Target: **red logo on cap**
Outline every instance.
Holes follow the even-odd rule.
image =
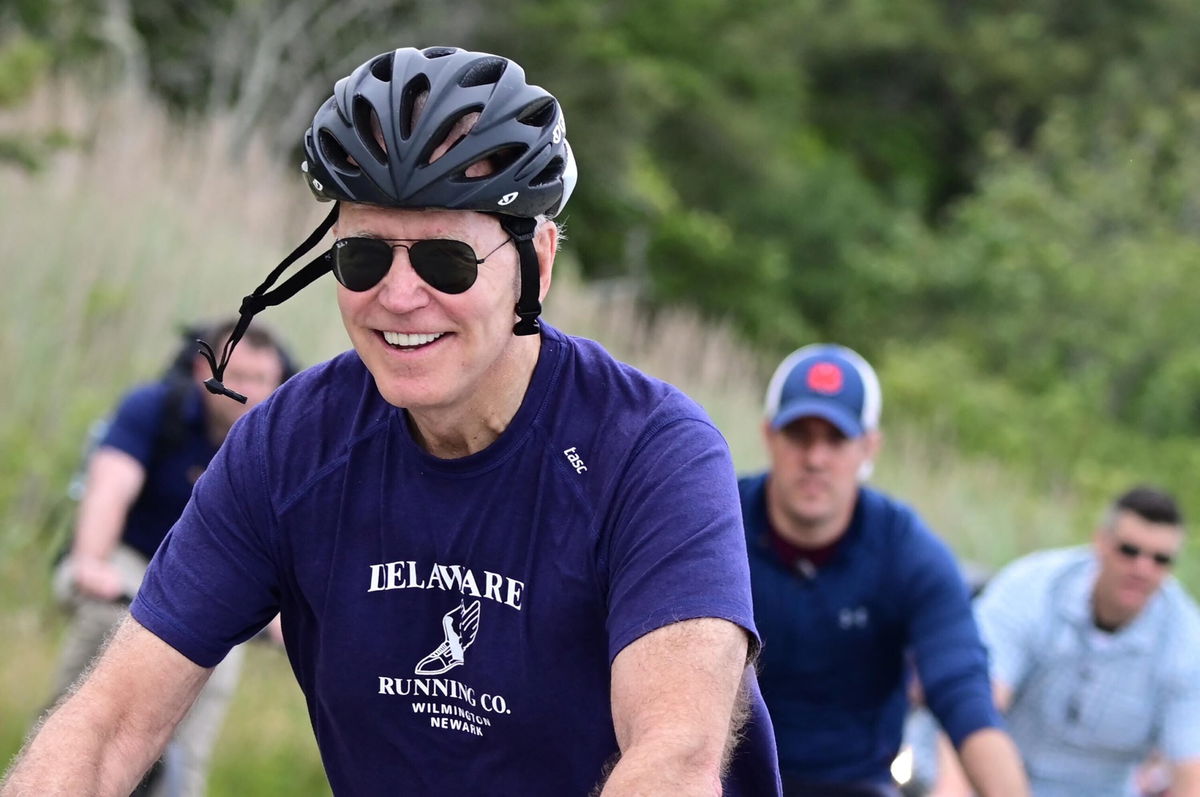
[[[807,384],[809,388],[820,393],[836,394],[843,388],[844,378],[842,371],[832,363],[822,362],[814,365],[807,374]]]

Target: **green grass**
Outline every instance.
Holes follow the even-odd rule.
[[[174,129],[152,108],[125,98],[97,105],[59,88],[23,112],[30,123],[53,111],[86,145],[35,177],[0,170],[0,372],[5,375],[4,411],[0,418],[0,663],[0,761],[11,757],[47,696],[63,620],[48,601],[49,561],[62,536],[69,511],[61,497],[89,422],[108,411],[127,385],[155,374],[176,344],[170,329],[181,322],[227,314],[328,210],[310,201],[298,176],[253,153],[237,164],[227,162],[219,125]],[[618,356],[682,387],[705,406],[728,438],[739,470],[752,470],[765,464],[759,440],[761,394],[767,374],[758,356],[739,344],[728,331],[684,313],[645,314],[618,292],[584,288],[573,276],[568,241],[547,307],[547,318],[569,331],[598,339]],[[884,415],[890,433],[876,481],[918,507],[961,554],[994,566],[1032,548],[1083,539],[1096,508],[1079,506],[1070,493],[1030,483],[998,462],[963,459],[904,419]],[[300,693],[281,651],[256,645],[221,739],[211,778],[211,794],[328,794]],[[316,285],[265,315],[309,365],[347,347],[329,284]]]

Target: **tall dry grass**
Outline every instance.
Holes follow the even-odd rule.
[[[311,201],[295,169],[252,142],[232,142],[221,119],[171,123],[159,108],[136,96],[87,97],[69,86],[57,86],[40,93],[27,107],[0,115],[0,130],[61,126],[78,142],[34,176],[0,168],[0,518],[0,762],[16,749],[27,725],[48,694],[48,678],[62,621],[49,604],[46,587],[49,560],[70,516],[63,491],[89,422],[107,412],[130,383],[155,375],[177,343],[172,330],[183,321],[226,315],[323,216],[327,208]],[[764,463],[758,437],[761,393],[766,376],[760,357],[724,330],[683,312],[644,313],[626,294],[584,287],[575,274],[568,242],[545,315],[565,330],[598,339],[623,359],[681,386],[705,406],[729,439],[739,469],[750,470]],[[966,461],[892,417],[893,434],[876,479],[917,506],[966,555],[994,565],[1049,539],[1065,540],[1081,535],[1080,515],[1069,495],[1047,495],[997,464]],[[277,651],[256,650],[222,741],[213,778],[213,794],[326,794],[298,691]],[[348,346],[333,301],[330,279],[264,314],[309,365]]]

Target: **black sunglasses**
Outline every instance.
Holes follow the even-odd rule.
[[[1153,552],[1147,551],[1138,546],[1128,542],[1122,541],[1118,541],[1115,547],[1118,552],[1124,557],[1130,559],[1136,559],[1140,556],[1144,555],[1152,559],[1156,565],[1165,568],[1172,566],[1175,560],[1175,555],[1159,552]]]
[[[406,249],[413,269],[427,284],[440,292],[448,294],[459,294],[469,290],[477,279],[479,265],[513,239],[509,236],[483,258],[478,258],[473,248],[465,242],[452,239],[391,239],[360,237],[341,238],[335,241],[329,253],[335,278],[347,289],[357,292],[367,291],[379,283],[388,272],[393,262],[393,249],[397,247]]]

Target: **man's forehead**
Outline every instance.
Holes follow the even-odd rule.
[[[1175,524],[1152,521],[1142,517],[1133,511],[1122,509],[1115,514],[1114,525],[1116,531],[1127,535],[1158,536],[1174,539],[1181,538],[1183,531],[1181,527]]]
[[[354,203],[344,203],[336,227],[338,237],[360,236],[406,238],[398,233],[407,230],[419,231],[419,237],[448,232],[484,232],[499,227],[498,221],[492,216],[472,210],[453,210],[441,208],[394,208]]]

